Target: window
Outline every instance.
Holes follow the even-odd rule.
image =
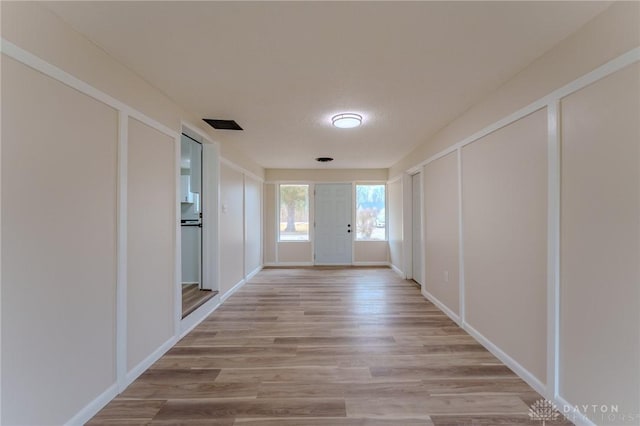
[[[280,185],[279,241],[309,241],[309,185]]]
[[[356,185],[356,240],[378,240],[382,241],[386,240],[386,224],[385,185],[377,185],[368,184],[364,185]]]

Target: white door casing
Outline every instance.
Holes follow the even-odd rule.
[[[418,173],[412,176],[412,249],[412,279],[421,285],[423,283],[422,274],[422,264],[423,260],[422,253],[422,207],[421,203],[422,189],[421,180],[422,174]]]
[[[315,265],[350,265],[352,261],[352,253],[353,235],[356,226],[352,223],[352,184],[315,184]]]

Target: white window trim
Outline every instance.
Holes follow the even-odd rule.
[[[353,231],[353,241],[359,243],[374,243],[389,242],[389,233],[387,217],[388,217],[388,189],[387,182],[383,181],[357,181],[353,183]],[[384,239],[360,239],[356,236],[358,235],[357,228],[357,186],[374,186],[379,185],[384,186],[384,190],[385,194],[384,198],[385,220],[385,227],[384,225],[385,234]]]
[[[281,182],[277,184],[276,199],[276,227],[277,239],[276,243],[308,243],[313,241],[312,236],[312,219],[311,215],[312,199],[311,193],[313,184],[306,182]],[[307,239],[301,240],[286,240],[281,239],[280,221],[281,193],[281,186],[290,186],[294,185],[301,186],[307,186],[307,208],[308,226]]]

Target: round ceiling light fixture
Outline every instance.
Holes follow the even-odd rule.
[[[354,113],[341,113],[332,117],[331,119],[333,126],[340,128],[354,128],[360,126],[362,123],[362,116],[358,114]]]

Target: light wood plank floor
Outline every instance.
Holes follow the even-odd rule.
[[[417,287],[386,268],[309,268],[305,269],[265,269],[234,295],[90,421],[91,425],[121,424],[134,425],[279,425],[541,425],[528,419],[528,405],[541,397],[421,295]],[[564,422],[546,422],[555,426]]]
[[[200,290],[198,284],[182,284],[182,319],[193,312],[209,300],[217,295],[217,291]]]

